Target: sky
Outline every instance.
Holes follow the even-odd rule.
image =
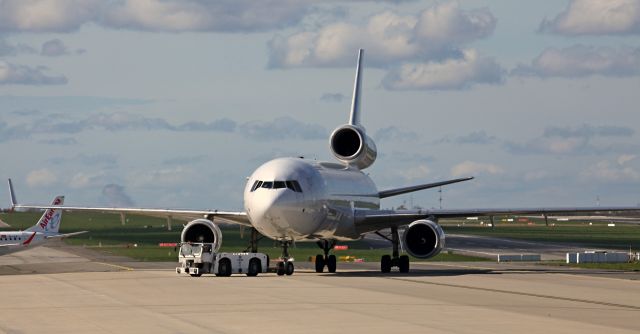
[[[59,194],[66,195],[66,204],[235,210],[242,210],[242,192],[248,176],[265,161],[282,156],[303,156],[308,159],[333,160],[328,145],[331,131],[348,121],[357,50],[364,48],[362,123],[378,147],[378,160],[366,171],[381,190],[474,175],[471,181],[442,188],[443,208],[640,205],[640,0],[490,1],[353,0],[349,1],[241,0],[0,0],[0,178],[13,178],[19,202],[43,204]],[[435,189],[382,200],[382,207],[440,207],[439,192]]]

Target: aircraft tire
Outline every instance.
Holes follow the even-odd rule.
[[[278,262],[276,272],[278,276],[281,276],[285,274],[285,266],[284,262]]]
[[[327,267],[329,272],[331,273],[335,273],[337,268],[337,260],[335,255],[329,255],[327,261]]]
[[[381,258],[381,272],[384,273],[389,273],[391,270],[391,256],[389,255],[383,255]]]
[[[322,273],[325,265],[324,256],[319,254],[315,256],[315,269],[316,273]]]
[[[410,266],[409,262],[409,258],[407,255],[403,255],[399,257],[398,265],[400,273],[408,273],[409,271]]]
[[[293,262],[286,262],[285,269],[285,274],[288,276],[292,275],[294,272],[294,266]]]

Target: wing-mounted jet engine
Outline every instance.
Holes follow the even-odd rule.
[[[211,221],[207,219],[197,219],[189,222],[183,229],[181,235],[181,243],[209,243],[213,244],[213,252],[217,252],[220,248],[222,243],[222,233],[219,227]]]
[[[410,224],[405,230],[403,236],[403,244],[406,251],[411,255],[417,258],[425,259],[433,257],[440,253],[445,244],[445,235],[440,225],[430,220],[417,220]]]

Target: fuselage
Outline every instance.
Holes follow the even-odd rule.
[[[320,239],[353,240],[361,238],[354,224],[354,210],[371,209],[379,209],[380,202],[374,182],[365,174],[359,170],[340,163],[311,161],[299,158],[280,158],[268,162],[259,167],[249,178],[244,191],[244,201],[245,209],[253,226],[263,235],[278,240],[311,240]]]
[[[0,255],[8,254],[39,246],[45,244],[47,239],[43,233],[28,231],[8,231],[6,232],[0,232]]]

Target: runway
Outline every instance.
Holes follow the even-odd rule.
[[[196,278],[175,275],[170,263],[106,262],[57,249],[54,255],[45,248],[37,248],[31,251],[50,253],[48,262],[6,264],[6,257],[0,258],[0,268],[31,266],[24,274],[0,274],[2,302],[0,308],[0,333],[111,333],[115,332],[204,333],[420,333],[637,333],[640,329],[637,317],[640,313],[640,274],[560,268],[528,264],[466,263],[412,263],[411,274],[380,274],[375,263],[340,264],[338,274],[318,274],[311,272],[310,263],[297,263],[295,275],[281,278],[273,274],[263,274],[257,277],[235,276],[226,278],[211,276]],[[35,259],[37,254],[27,254]]]

